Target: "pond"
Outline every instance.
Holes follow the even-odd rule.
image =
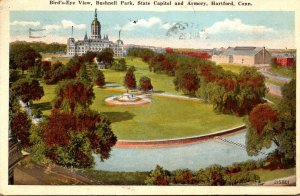
[[[95,170],[117,171],[149,171],[155,168],[157,164],[168,170],[171,170],[188,168],[192,170],[197,170],[200,168],[204,168],[212,164],[219,164],[224,166],[229,165],[235,162],[242,162],[250,159],[257,160],[266,157],[267,153],[275,149],[274,145],[270,149],[264,150],[258,156],[252,157],[248,156],[246,151],[243,147],[245,144],[245,137],[246,131],[221,139],[217,139],[204,141],[198,143],[181,146],[177,146],[153,148],[112,148],[111,157],[103,162],[102,163],[98,157],[95,157],[96,164],[95,166]]]

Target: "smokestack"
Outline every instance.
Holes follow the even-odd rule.
[[[120,36],[121,30],[119,30],[119,39],[120,41]]]
[[[73,25],[72,27],[72,38],[73,36]]]
[[[265,47],[263,47],[263,64],[265,64]]]

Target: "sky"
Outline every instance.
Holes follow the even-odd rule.
[[[111,41],[116,41],[118,38],[118,33],[121,29],[121,38],[125,44],[135,44],[156,46],[163,47],[186,48],[215,48],[233,46],[252,46],[272,48],[295,48],[295,29],[294,12],[280,11],[266,12],[260,11],[244,12],[220,11],[173,11],[169,12],[125,11],[98,11],[97,15],[101,25],[101,35],[107,34]],[[89,11],[10,11],[10,35],[11,41],[19,40],[32,41],[37,41],[67,43],[67,38],[72,36],[71,29],[73,25],[74,28],[74,39],[83,39],[85,33],[90,36],[90,27],[91,23],[94,18],[94,10]],[[45,36],[42,38],[29,38],[29,28],[34,29],[45,29],[42,31],[32,32],[32,36]]]

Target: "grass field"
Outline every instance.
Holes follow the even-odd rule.
[[[234,73],[238,74],[242,71],[245,66],[233,64],[218,64],[225,70],[229,70],[233,72]]]
[[[266,79],[265,83],[266,81],[266,83],[270,83],[281,87],[286,83],[275,80],[270,79]]]
[[[272,67],[269,69],[269,73],[270,72],[274,74],[280,75],[292,78],[295,78],[296,76],[296,71],[295,69],[291,69],[278,67],[276,68]]]
[[[144,62],[139,58],[126,58],[126,62],[128,66],[135,66],[136,69],[135,74],[137,85],[139,84],[139,80],[142,76],[146,76],[150,78],[153,86],[153,90],[156,91],[161,91],[179,95],[183,94],[182,92],[178,91],[176,91],[173,83],[174,77],[169,76],[162,74],[157,74],[153,72],[150,72],[148,68],[148,64]],[[113,70],[108,69],[104,70],[103,69],[106,81],[107,82],[112,82],[117,83],[123,86],[123,82],[126,71],[122,72],[118,72]]]
[[[104,101],[104,98],[122,93],[121,91],[105,90],[95,87],[94,90],[96,97],[91,107],[92,109],[96,110],[109,117],[112,122],[112,128],[119,139],[137,140],[152,139],[166,139],[205,134],[237,126],[243,124],[243,119],[232,115],[216,114],[211,105],[199,101],[183,100],[179,99],[154,96],[152,98],[152,103],[144,106],[133,107],[125,106],[107,106]],[[51,108],[51,102],[55,96],[55,89],[56,85],[44,85],[45,96],[40,100],[33,103],[33,108],[41,108],[44,115],[49,115]]]
[[[189,136],[199,135],[213,132],[237,126],[243,124],[243,119],[232,115],[216,114],[213,110],[212,106],[201,101],[181,100],[181,99],[152,96],[152,103],[142,106],[135,107],[125,106],[107,106],[103,100],[107,97],[122,93],[120,92],[111,91],[98,88],[94,90],[96,97],[91,107],[93,109],[101,112],[109,117],[113,123],[112,124],[112,128],[119,139],[137,140],[154,139],[166,139]]]
[[[272,180],[276,179],[290,176],[295,175],[296,175],[296,169],[294,168],[289,169],[271,170],[267,170],[263,169],[255,170],[252,172],[260,176],[260,180],[263,182]]]
[[[268,93],[267,92],[266,97],[267,99],[271,101],[276,105],[278,106],[279,102],[280,104],[281,98],[281,97]]]
[[[51,103],[53,99],[54,99],[56,95],[55,93],[55,89],[57,85],[47,85],[43,82],[40,81],[40,83],[43,87],[44,92],[45,94],[41,99],[37,101],[33,101],[33,105],[31,107],[32,109],[39,108],[40,108],[43,113],[43,115],[49,116],[52,107]]]

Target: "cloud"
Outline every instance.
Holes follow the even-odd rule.
[[[236,19],[230,20],[231,19],[226,19],[223,21],[219,21],[215,23],[211,26],[207,28],[204,29],[205,33],[212,34],[217,34],[225,32],[230,32],[249,33],[271,33],[275,32],[274,29],[264,26],[260,25],[260,26],[244,24],[240,19],[234,18]]]
[[[62,29],[67,29],[72,27],[72,26],[76,29],[85,29],[86,27],[86,25],[84,24],[76,24],[72,21],[68,20],[63,19],[65,20],[62,20],[59,24],[45,25],[42,27],[47,30],[52,31],[54,30],[55,31]]]
[[[40,24],[40,22],[38,21],[12,21],[14,22],[10,23],[10,25],[21,26],[39,26]]]
[[[155,25],[159,25],[159,28],[166,29],[170,28],[173,25],[169,23],[163,23],[161,19],[158,17],[151,17],[148,19],[139,19],[135,21],[131,21],[123,26],[118,25],[117,28],[120,28],[125,31],[131,31],[138,27],[149,28]]]

